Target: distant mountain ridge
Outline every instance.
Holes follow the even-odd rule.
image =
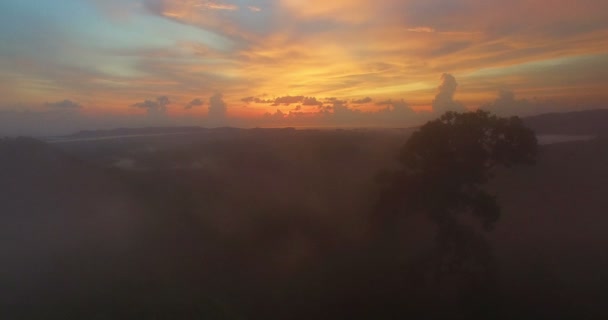
[[[608,136],[608,109],[595,109],[591,110],[557,113],[547,113],[523,118],[526,124],[539,134],[582,135]],[[141,135],[157,135],[185,133],[196,133],[212,131],[231,131],[248,130],[230,127],[215,128],[213,129],[197,126],[177,126],[175,127],[152,127],[130,128],[121,128],[105,130],[85,130],[65,136],[56,137],[62,139],[77,139],[98,138],[118,136]],[[285,129],[294,129],[292,128],[267,128],[268,130]]]
[[[582,135],[591,135],[603,137],[608,137],[608,109],[596,109],[594,110],[589,110],[560,113],[551,113],[528,117],[524,118],[524,122],[538,134]]]
[[[153,127],[131,128],[122,128],[103,130],[85,130],[62,137],[63,138],[88,138],[112,136],[135,135],[162,134],[181,133],[198,132],[207,130],[209,129],[197,126],[179,126],[177,127]]]

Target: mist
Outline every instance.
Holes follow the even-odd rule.
[[[521,316],[568,318],[580,315],[603,316],[605,257],[605,198],[601,194],[608,175],[605,132],[575,120],[566,132],[549,116],[523,119],[539,134],[588,134],[584,141],[554,142],[541,146],[536,165],[497,170],[487,190],[495,194],[503,211],[492,232],[477,230],[469,241],[479,251],[472,256],[489,272],[443,274],[440,282],[433,270],[437,237],[442,234],[431,218],[415,213],[390,216],[388,207],[381,205],[385,175],[398,169],[402,147],[418,129],[313,129],[156,128],[81,132],[62,139],[6,138],[0,141],[1,180],[0,193],[3,268],[1,296],[3,317],[28,319],[93,317],[127,319],[154,317],[224,319],[388,319],[398,317],[442,319],[456,315],[469,318],[509,318]],[[560,124],[584,117],[579,114],[561,114]],[[606,117],[604,111],[588,118]]]

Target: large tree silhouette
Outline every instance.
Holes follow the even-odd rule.
[[[533,164],[537,151],[537,141],[533,131],[525,127],[521,119],[517,117],[501,118],[484,111],[462,113],[448,112],[436,120],[428,122],[412,135],[403,147],[399,155],[400,169],[384,176],[387,187],[384,191],[382,203],[387,205],[388,213],[425,212],[439,226],[454,222],[458,215],[468,213],[477,218],[488,231],[498,219],[500,214],[500,209],[495,197],[482,188],[491,177],[496,166],[510,166],[520,164]]]
[[[508,167],[520,164],[533,164],[537,151],[537,141],[533,131],[525,127],[521,119],[516,117],[501,118],[484,111],[462,113],[448,112],[436,120],[428,122],[413,134],[403,147],[399,155],[400,169],[383,174],[383,188],[375,216],[386,225],[398,225],[392,223],[395,219],[415,214],[425,214],[436,227],[436,247],[431,254],[417,263],[419,273],[424,273],[425,285],[429,290],[440,293],[454,289],[444,287],[453,285],[455,276],[459,285],[466,282],[467,293],[487,285],[493,277],[493,260],[489,244],[485,240],[482,230],[490,231],[500,216],[500,207],[495,195],[486,190],[485,186],[498,166]]]

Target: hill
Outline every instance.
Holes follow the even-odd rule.
[[[178,133],[187,133],[200,132],[206,130],[205,128],[194,126],[188,126],[184,127],[178,126],[176,127],[154,127],[132,128],[121,128],[106,130],[85,130],[77,132],[76,133],[61,137],[65,139],[86,138],[96,138],[116,136],[145,135],[171,134]]]
[[[524,121],[526,125],[535,130],[537,134],[583,135],[590,135],[608,137],[608,109],[598,109],[594,110],[590,110],[562,113],[552,113],[539,115],[525,118]]]

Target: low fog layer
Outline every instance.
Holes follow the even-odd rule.
[[[470,315],[472,310],[508,319],[521,314],[551,317],[601,313],[607,284],[601,280],[606,269],[604,230],[608,225],[604,212],[608,204],[602,194],[607,178],[608,145],[605,139],[553,144],[542,148],[536,166],[500,170],[489,188],[498,194],[503,213],[493,232],[487,234],[489,249],[497,268],[493,292],[454,305],[444,304],[455,294],[445,290],[463,287],[453,284],[441,289],[447,295],[439,300],[426,300],[416,276],[433,246],[436,229],[425,216],[405,216],[383,232],[370,214],[379,196],[379,173],[397,167],[396,156],[412,130],[385,130],[205,129],[191,128],[187,133],[50,144],[27,138],[5,139],[0,142],[2,234],[3,286],[0,290],[3,316],[37,318],[42,316],[73,317],[93,316],[130,319],[166,314],[175,320],[195,316],[216,319],[262,318],[269,319],[351,318],[389,317],[395,314],[440,317],[451,312]],[[88,132],[80,136],[97,136],[104,132]],[[479,309],[479,300],[493,308]]]

